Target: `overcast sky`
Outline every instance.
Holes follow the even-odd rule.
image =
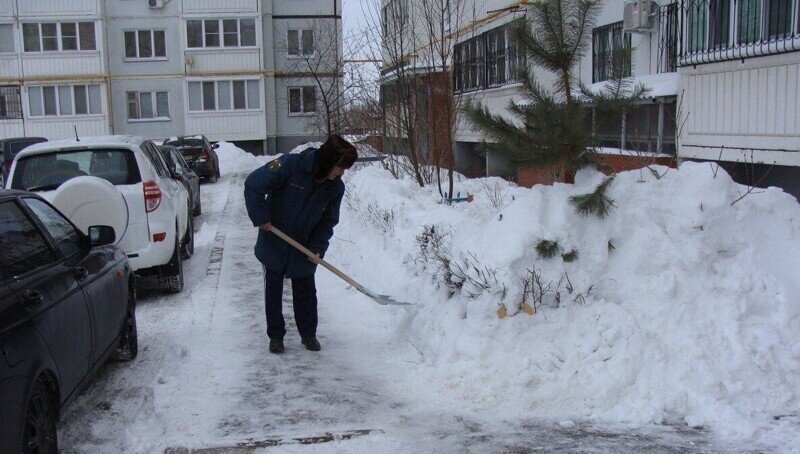
[[[361,2],[358,0],[343,0],[343,26],[346,34],[359,28],[359,24],[365,22],[364,13],[362,10]]]

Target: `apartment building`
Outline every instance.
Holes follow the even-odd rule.
[[[155,138],[187,134],[204,134],[212,140],[236,141],[257,153],[277,153],[322,136],[318,124],[320,90],[339,86],[340,73],[313,74],[308,65],[313,59],[341,59],[341,0],[69,0],[0,0],[0,137],[39,136],[55,139],[77,135],[134,134]],[[336,42],[335,51],[322,56],[318,42]]]
[[[632,56],[625,75],[651,89],[647,97],[609,129],[596,131],[606,161],[619,170],[651,162],[673,165],[686,160],[710,160],[720,163],[741,182],[777,185],[795,194],[800,194],[800,93],[800,0],[672,0],[656,1],[608,0],[603,5],[592,32],[589,51],[579,64],[578,72],[581,83],[597,90],[609,79],[615,53],[627,48]],[[503,113],[511,100],[519,99],[519,84],[515,77],[516,68],[528,64],[514,42],[511,26],[525,19],[529,1],[511,2],[499,0],[468,0],[462,10],[467,17],[455,32],[452,74],[457,101],[478,100],[495,113]],[[469,175],[496,175],[520,181],[519,169],[499,156],[481,156],[474,150],[483,137],[465,122],[459,120],[456,136],[456,168]],[[553,75],[533,66],[534,75],[545,85],[551,83]],[[391,0],[407,6],[413,15],[413,0]],[[410,26],[417,26],[413,17],[409,17]]]
[[[718,161],[739,181],[760,186],[774,185],[800,197],[800,52],[800,0],[679,0],[675,5],[680,10],[682,38],[677,62],[680,79],[680,122],[683,126],[679,139],[679,157],[683,160]]]

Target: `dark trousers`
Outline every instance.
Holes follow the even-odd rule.
[[[293,305],[296,324],[301,338],[315,337],[318,321],[316,289],[314,275],[308,278],[292,279]],[[265,298],[265,308],[267,324],[267,333],[270,338],[282,338],[286,335],[285,322],[282,311],[284,276],[264,267]]]

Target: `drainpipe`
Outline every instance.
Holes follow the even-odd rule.
[[[622,115],[621,133],[621,137],[620,150],[625,150],[626,144],[626,112],[623,112]]]
[[[101,6],[100,15],[101,27],[103,35],[103,53],[102,57],[105,63],[104,78],[106,82],[106,91],[108,123],[110,133],[115,135],[114,117],[111,90],[111,78],[109,54],[109,42],[107,18],[105,2],[100,2]]]

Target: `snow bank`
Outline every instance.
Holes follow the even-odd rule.
[[[340,222],[326,258],[374,290],[417,304],[409,312],[378,307],[365,298],[340,306],[349,312],[337,316],[354,327],[371,324],[394,333],[385,372],[400,392],[423,394],[443,408],[471,409],[484,414],[544,418],[560,421],[593,419],[634,424],[671,423],[710,427],[722,437],[791,447],[800,445],[800,286],[796,277],[800,264],[800,207],[795,199],[775,187],[749,195],[732,205],[747,189],[708,164],[685,163],[678,171],[664,168],[660,179],[648,171],[621,172],[608,188],[617,208],[605,219],[577,215],[568,197],[592,191],[605,178],[597,172],[580,172],[576,184],[520,188],[496,178],[459,181],[454,191],[475,195],[475,203],[442,204],[435,187],[419,188],[412,179],[396,180],[378,164],[357,166],[345,175],[347,190]],[[448,284],[429,247],[423,255],[418,237],[432,226],[442,237],[441,250],[471,278],[458,289]],[[532,269],[550,289],[532,316],[520,310],[523,280]],[[251,170],[268,159],[251,157],[224,143],[220,148],[222,172]],[[534,250],[539,239],[557,240],[564,251],[577,250],[578,259],[568,264],[560,256],[542,260]],[[321,271],[322,291],[340,282]],[[502,304],[508,312],[506,319],[497,317]]]
[[[443,406],[470,406],[479,411],[553,418],[593,418],[633,423],[678,423],[711,427],[725,437],[767,439],[789,444],[799,441],[797,418],[800,397],[800,289],[795,274],[800,267],[800,208],[796,200],[775,187],[732,204],[747,189],[733,182],[723,170],[716,172],[707,164],[688,163],[658,179],[646,170],[619,174],[609,188],[618,208],[606,219],[579,216],[569,202],[569,196],[591,192],[604,178],[597,172],[582,172],[576,185],[538,186],[532,189],[512,187],[498,179],[471,180],[457,185],[455,191],[477,194],[474,204],[441,205],[434,188],[419,189],[411,180],[396,181],[376,165],[348,175],[344,214],[329,256],[381,292],[419,304],[401,326],[397,339],[410,352],[402,366],[417,362],[407,389],[430,389]],[[430,225],[443,234],[448,255],[473,279],[453,294],[435,260],[423,258],[417,238]],[[522,277],[533,269],[551,289],[532,317],[520,311]],[[540,259],[534,249],[539,239],[557,240],[565,251],[578,250],[578,260],[567,264],[562,258]],[[499,320],[497,312],[502,303],[510,316]],[[780,415],[796,415],[793,421],[772,419]]]

